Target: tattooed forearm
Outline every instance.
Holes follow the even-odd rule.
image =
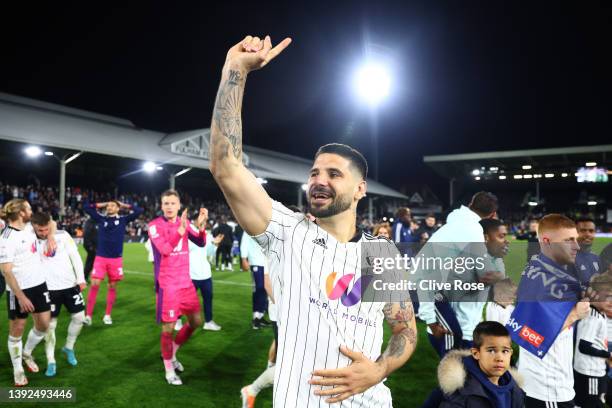
[[[218,92],[213,115],[213,123],[217,129],[211,129],[211,160],[220,160],[228,157],[230,148],[235,159],[241,160],[242,150],[242,129],[241,112],[245,83],[245,75],[239,71],[230,69],[228,75],[222,82]],[[218,137],[216,130],[220,132],[223,137]]]
[[[383,358],[390,357],[397,358],[402,356],[406,350],[406,345],[409,344],[413,349],[416,343],[416,333],[414,329],[408,327],[398,333],[391,336],[387,348],[381,357]]]
[[[386,350],[380,356],[377,361],[384,369],[387,375],[403,365],[410,357],[416,348],[417,338],[416,325],[413,307],[411,302],[398,302],[394,303],[388,303],[384,306],[383,311],[386,320],[392,328],[393,333],[388,343]]]

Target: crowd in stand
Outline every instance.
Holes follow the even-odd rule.
[[[84,224],[88,218],[83,209],[83,202],[105,202],[115,198],[121,202],[143,208],[144,212],[135,221],[127,224],[125,242],[144,242],[147,238],[147,222],[161,213],[158,197],[146,194],[126,193],[116,195],[111,192],[103,192],[77,187],[66,187],[65,214],[60,220],[59,192],[57,187],[35,185],[17,186],[0,182],[0,205],[14,198],[23,198],[30,202],[34,212],[44,211],[50,213],[54,219],[59,220],[59,227],[67,231],[79,241],[83,236]],[[409,241],[424,243],[442,224],[434,214],[428,214],[419,221],[411,215],[409,209],[400,208],[394,217],[385,217],[371,222],[365,214],[358,215],[358,225],[361,230],[378,235],[385,235],[388,230],[388,237],[396,242],[400,240],[392,234],[397,233],[397,226],[392,230],[392,226],[404,225],[403,232]],[[225,202],[206,200],[183,193],[182,198],[183,205],[195,211],[202,206],[208,208],[211,227],[223,216],[232,218],[231,212]],[[520,240],[533,240],[535,235],[533,220],[538,219],[535,215],[512,213],[503,221],[508,225],[509,233]],[[580,218],[582,214],[572,214],[574,219]]]
[[[82,238],[85,223],[88,218],[83,209],[83,205],[86,201],[93,202],[104,202],[115,199],[123,203],[138,206],[145,211],[133,222],[129,223],[126,229],[126,242],[143,242],[147,236],[147,223],[158,215],[160,209],[159,198],[151,195],[127,193],[115,195],[110,192],[102,192],[76,187],[67,187],[65,198],[65,215],[60,219],[59,192],[57,187],[40,186],[31,184],[26,186],[16,186],[0,182],[0,205],[14,198],[23,198],[29,201],[34,212],[48,212],[55,219],[59,220],[59,228],[66,230],[77,239]],[[215,220],[224,215],[230,215],[230,210],[224,202],[218,202],[206,201],[198,197],[192,197],[184,193],[182,199],[184,205],[195,210],[202,206],[208,208],[211,220]]]

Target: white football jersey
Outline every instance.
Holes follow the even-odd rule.
[[[42,251],[42,264],[48,289],[53,291],[71,288],[85,281],[83,270],[83,264],[76,245],[73,239],[66,231],[58,230],[55,235],[55,239],[57,246],[55,253],[51,254],[46,251]],[[38,240],[37,244],[39,248],[45,248],[47,240]]]
[[[326,398],[314,395],[314,390],[320,387],[308,384],[313,370],[342,368],[351,364],[351,360],[339,352],[340,344],[361,352],[374,361],[380,356],[383,339],[383,302],[362,302],[359,297],[355,303],[348,306],[342,303],[340,298],[331,299],[327,290],[330,282],[337,287],[340,278],[344,278],[343,282],[350,280],[345,290],[350,292],[361,280],[361,242],[386,242],[390,257],[398,251],[391,242],[362,234],[350,242],[341,243],[302,214],[293,212],[274,200],[271,220],[265,232],[254,238],[261,246],[271,266],[270,271],[278,316],[279,339],[273,397],[274,407],[308,407],[331,406],[324,402]],[[367,390],[332,406],[388,407],[392,405],[390,390],[381,382]]]
[[[42,266],[41,254],[37,247],[37,241],[31,224],[27,224],[23,230],[19,230],[10,226],[7,226],[0,237],[0,264],[7,263],[13,263],[12,273],[16,278],[18,286],[22,290],[37,286],[45,282],[45,277]],[[9,292],[11,288],[7,286]]]
[[[548,402],[564,402],[572,400],[575,396],[573,374],[573,326],[562,331],[557,337],[545,356],[541,359],[521,347],[518,365],[518,371],[524,378],[523,389],[529,397]]]
[[[574,369],[578,372],[586,376],[593,377],[602,377],[606,375],[607,359],[593,356],[582,353],[579,349],[580,340],[584,340],[592,344],[594,348],[606,351],[608,350],[607,325],[607,317],[595,309],[592,306],[589,315],[579,321],[576,327],[576,344],[574,362]]]

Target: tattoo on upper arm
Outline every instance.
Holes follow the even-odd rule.
[[[242,152],[242,131],[241,110],[245,80],[241,73],[235,70],[230,70],[228,77],[221,85],[218,92],[213,115],[213,119],[225,139],[215,140],[214,139],[212,153],[218,155],[218,158],[228,158],[230,146],[234,157],[240,159]]]
[[[388,303],[384,305],[383,311],[385,318],[392,328],[400,324],[406,324],[412,321],[414,317],[414,312],[413,307],[411,302],[402,301],[397,303]]]

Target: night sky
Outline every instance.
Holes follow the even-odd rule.
[[[3,7],[1,28],[0,91],[129,119],[139,127],[168,132],[208,127],[221,69],[227,49],[248,34],[271,35],[274,43],[289,35],[295,42],[268,67],[249,76],[244,105],[244,143],[310,158],[320,144],[335,141],[352,144],[371,158],[371,112],[357,102],[349,86],[353,70],[363,55],[366,42],[393,59],[394,80],[390,99],[378,108],[377,119],[381,182],[397,187],[436,178],[422,164],[422,155],[510,149],[602,144],[610,142],[612,120],[610,96],[612,92],[610,42],[612,38],[612,8],[609,2],[581,2],[567,5],[554,2],[449,1],[399,2],[287,2],[283,5],[227,2],[197,2],[133,2],[127,7],[113,7],[108,3],[98,3],[100,7],[54,2],[42,7],[31,2],[19,10]]]

